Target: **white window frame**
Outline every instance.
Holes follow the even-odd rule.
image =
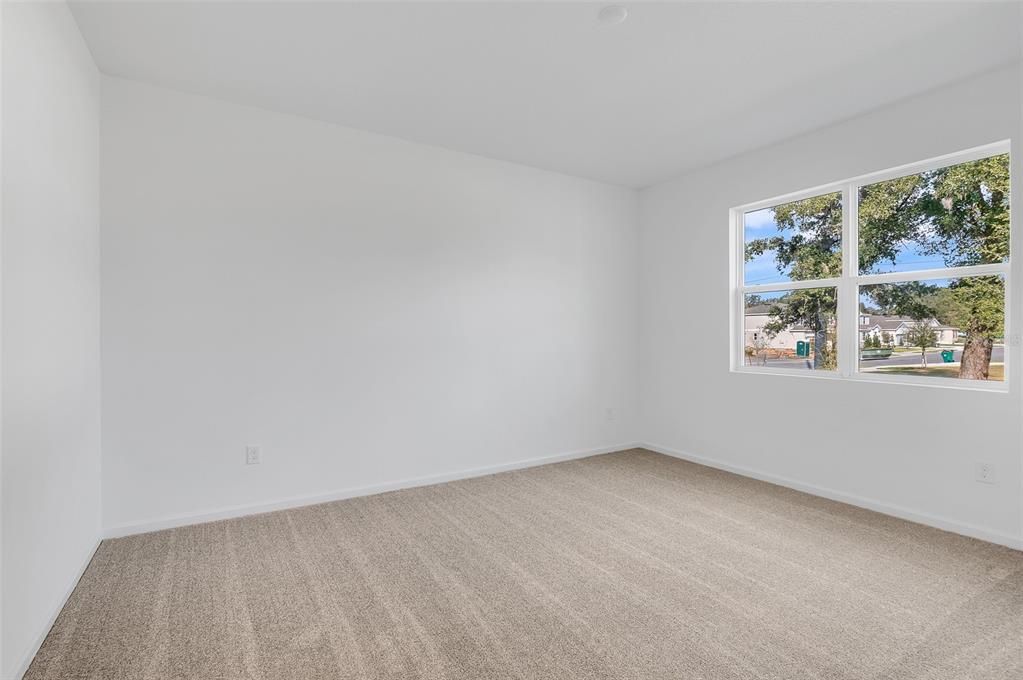
[[[1011,154],[1010,142],[1006,140],[820,186],[735,207],[729,210],[731,258],[731,372],[805,377],[815,379],[835,379],[882,383],[906,384],[1000,392],[1009,392],[1012,337],[1010,312],[1012,308],[1010,263],[1015,250],[1010,250],[1010,261],[1002,263],[878,274],[860,275],[858,261],[858,190],[862,186],[1003,154]],[[858,291],[861,286],[882,283],[910,282],[931,279],[952,279],[985,275],[1001,275],[1005,281],[1005,320],[1004,381],[988,381],[878,373],[859,371],[860,355],[858,337],[859,318]],[[842,276],[832,278],[746,285],[744,281],[745,249],[744,216],[748,213],[790,202],[836,192],[842,193]],[[835,371],[797,369],[746,365],[744,352],[745,312],[745,294],[764,293],[834,286],[838,292],[837,326],[838,367]],[[1017,219],[1013,215],[1019,209],[1013,204],[1010,214],[1010,237],[1014,246]],[[1010,159],[1010,188],[1013,182]]]

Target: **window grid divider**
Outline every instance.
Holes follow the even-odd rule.
[[[843,326],[855,322],[851,328],[858,329],[858,290],[856,282],[849,274],[858,271],[858,235],[857,186],[848,182],[843,188],[842,194],[843,220],[842,242],[843,264],[841,283],[838,289],[837,328],[838,366],[839,373],[846,378],[853,376],[858,368],[858,332],[842,332]]]

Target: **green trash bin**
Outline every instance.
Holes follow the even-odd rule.
[[[954,350],[941,350],[941,356],[944,363],[952,363],[954,360]]]

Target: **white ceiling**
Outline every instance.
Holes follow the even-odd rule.
[[[601,3],[365,2],[277,2],[74,2],[73,12],[100,68],[106,73],[472,153],[629,186],[645,186],[690,169],[798,134],[1019,58],[1020,7],[1015,3],[952,2],[738,3],[622,3],[631,10],[627,22],[612,27],[596,21]]]

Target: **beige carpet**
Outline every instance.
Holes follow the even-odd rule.
[[[593,679],[607,678],[738,679],[1023,679],[1023,554],[644,451],[631,451],[469,480],[104,542],[27,674],[27,679],[206,679],[317,680],[338,678]]]

